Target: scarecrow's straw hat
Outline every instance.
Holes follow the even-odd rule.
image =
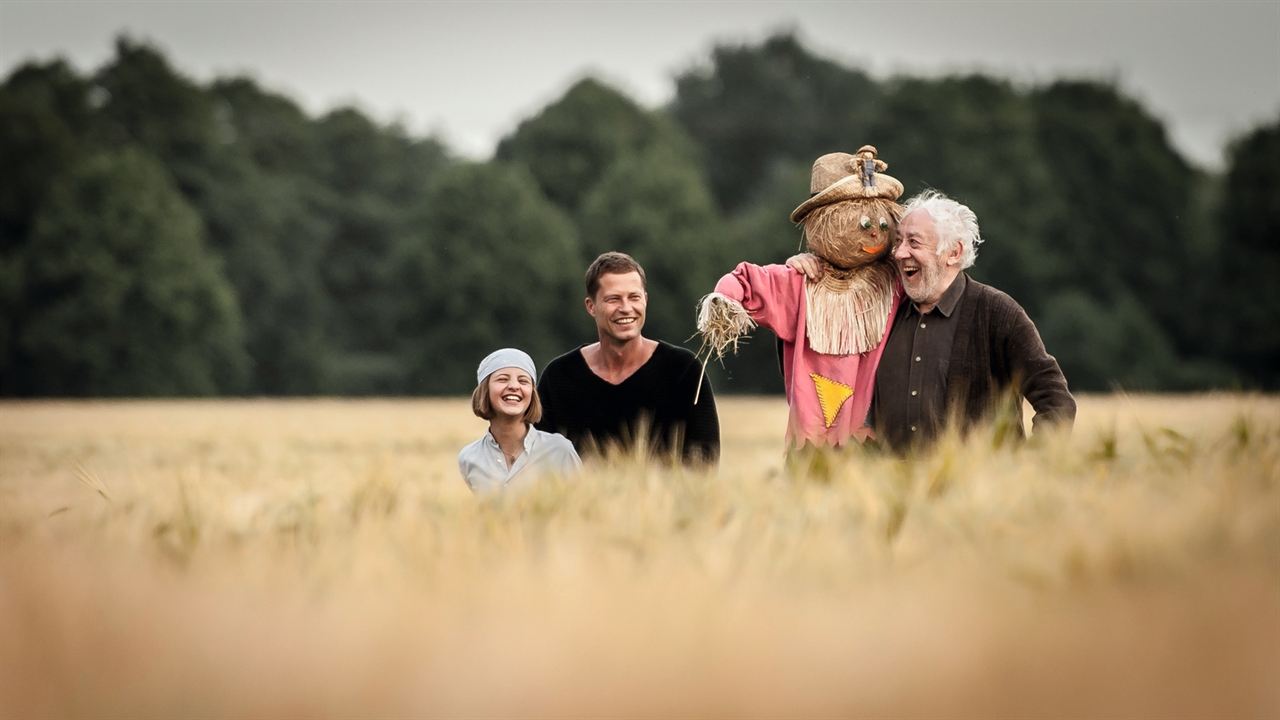
[[[805,216],[818,207],[846,200],[880,198],[895,202],[902,194],[905,188],[897,179],[881,173],[889,166],[876,157],[876,147],[864,144],[855,154],[837,152],[821,156],[813,164],[811,175],[810,197],[789,214],[793,223],[802,222]]]

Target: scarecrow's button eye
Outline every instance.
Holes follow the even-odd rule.
[[[871,221],[869,217],[863,216],[860,221],[860,225],[863,230],[871,228]]]
[[[879,226],[881,230],[887,230],[889,226],[888,221],[884,218],[879,218]]]

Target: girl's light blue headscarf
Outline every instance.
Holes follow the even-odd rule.
[[[477,370],[477,385],[484,381],[484,379],[497,370],[508,367],[516,367],[528,373],[532,380],[536,383],[537,378],[535,365],[531,357],[523,351],[515,348],[504,348],[492,352],[481,361]]]

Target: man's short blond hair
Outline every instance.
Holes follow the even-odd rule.
[[[647,281],[645,272],[641,265],[630,255],[619,252],[607,252],[602,254],[593,261],[587,270],[584,278],[588,297],[594,298],[600,284],[600,277],[606,274],[626,274],[632,272],[638,273],[642,282],[642,288],[647,289]]]

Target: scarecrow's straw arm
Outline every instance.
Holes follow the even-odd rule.
[[[702,358],[702,369],[694,402],[696,404],[700,395],[701,381],[707,363],[713,356],[720,362],[731,347],[736,355],[739,341],[746,337],[757,325],[740,302],[722,294],[713,292],[703,297],[698,303],[697,328],[703,341],[697,355]]]

